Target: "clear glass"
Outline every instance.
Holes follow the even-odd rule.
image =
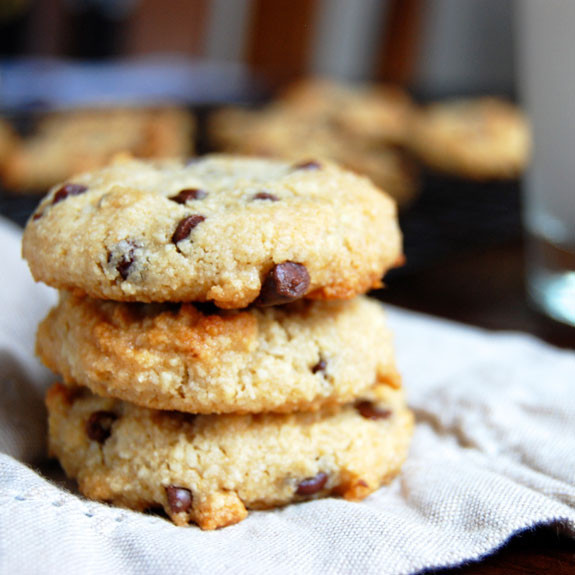
[[[575,326],[575,32],[575,2],[571,0],[519,0],[516,4],[518,28],[518,59],[521,97],[531,119],[534,136],[534,150],[532,162],[525,184],[524,221],[527,234],[527,286],[530,297],[537,307],[552,318]]]

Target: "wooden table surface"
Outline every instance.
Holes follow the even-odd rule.
[[[530,333],[555,345],[575,350],[575,328],[570,327],[547,320],[529,307],[525,293],[524,274],[524,254],[523,243],[518,240],[506,244],[451,258],[439,263],[428,270],[390,280],[386,289],[376,292],[377,297],[383,301],[400,307],[494,330],[517,330]],[[479,562],[456,568],[435,571],[431,573],[444,575],[454,573],[470,575],[521,574],[575,574],[575,541],[564,536],[554,527],[537,529],[515,537],[499,551]]]

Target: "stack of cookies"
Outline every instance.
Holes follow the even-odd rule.
[[[37,350],[44,363],[62,376],[64,384],[56,384],[47,392],[50,449],[87,497],[138,510],[162,508],[178,526],[194,522],[206,530],[242,521],[249,509],[264,509],[331,495],[359,501],[397,475],[408,451],[413,419],[405,404],[390,337],[380,305],[360,294],[379,284],[384,271],[401,260],[401,240],[394,202],[365,179],[329,163],[307,162],[301,164],[213,155],[189,163],[124,160],[55,187],[41,203],[26,227],[22,249],[35,278],[61,290],[59,302],[38,329]]]

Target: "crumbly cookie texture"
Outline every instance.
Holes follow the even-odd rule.
[[[23,239],[23,253],[35,278],[49,285],[98,298],[125,301],[212,301],[221,308],[240,308],[251,304],[276,305],[304,297],[315,299],[348,299],[379,285],[384,271],[402,261],[401,240],[394,202],[367,180],[327,162],[311,161],[297,164],[229,156],[206,156],[187,165],[176,162],[152,163],[126,159],[96,172],[79,175],[67,183],[53,188],[28,222]]]
[[[99,395],[116,397],[148,408],[167,409],[196,413],[214,413],[312,410],[326,404],[348,402],[374,384],[399,386],[400,380],[395,364],[392,342],[381,305],[364,297],[339,302],[301,301],[286,305],[240,311],[205,311],[193,305],[117,303],[78,297],[62,293],[60,302],[40,325],[37,340],[37,352],[45,364],[63,377],[66,383],[86,386]]]
[[[511,103],[495,98],[488,97],[476,99],[455,100],[432,104],[415,116],[412,126],[412,134],[408,142],[413,152],[428,166],[443,172],[462,177],[478,179],[501,179],[518,177],[524,170],[529,160],[531,148],[531,136],[528,121],[519,109]]]
[[[6,188],[16,191],[43,190],[78,173],[103,167],[116,153],[127,152],[141,158],[185,158],[193,154],[194,120],[187,110],[171,107],[156,108],[121,108],[83,109],[50,114],[40,121],[35,134],[29,138],[21,140],[8,157],[3,172],[3,183]]]
[[[412,431],[412,415],[405,406],[402,392],[385,386],[378,388],[354,405],[326,408],[320,411],[280,415],[189,415],[151,410],[117,400],[101,398],[83,389],[72,390],[57,383],[48,392],[50,450],[60,461],[69,477],[77,479],[80,491],[87,497],[138,510],[161,507],[178,526],[194,522],[204,529],[216,529],[244,520],[248,509],[266,509],[334,494],[352,500],[361,500],[397,474],[406,456]]]

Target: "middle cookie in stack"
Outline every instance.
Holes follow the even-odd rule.
[[[211,156],[187,166],[126,161],[92,174],[83,175],[49,193],[26,228],[23,251],[36,278],[63,290],[59,304],[40,325],[37,349],[45,364],[61,374],[69,387],[55,386],[48,395],[51,449],[86,496],[138,509],[161,505],[178,525],[194,521],[204,528],[222,527],[245,518],[247,508],[261,509],[333,493],[360,500],[398,473],[409,444],[412,418],[404,403],[390,339],[379,304],[361,297],[348,301],[308,301],[312,299],[350,298],[378,284],[382,273],[401,258],[400,239],[393,202],[367,181],[327,163],[311,162],[294,166],[277,162]]]

